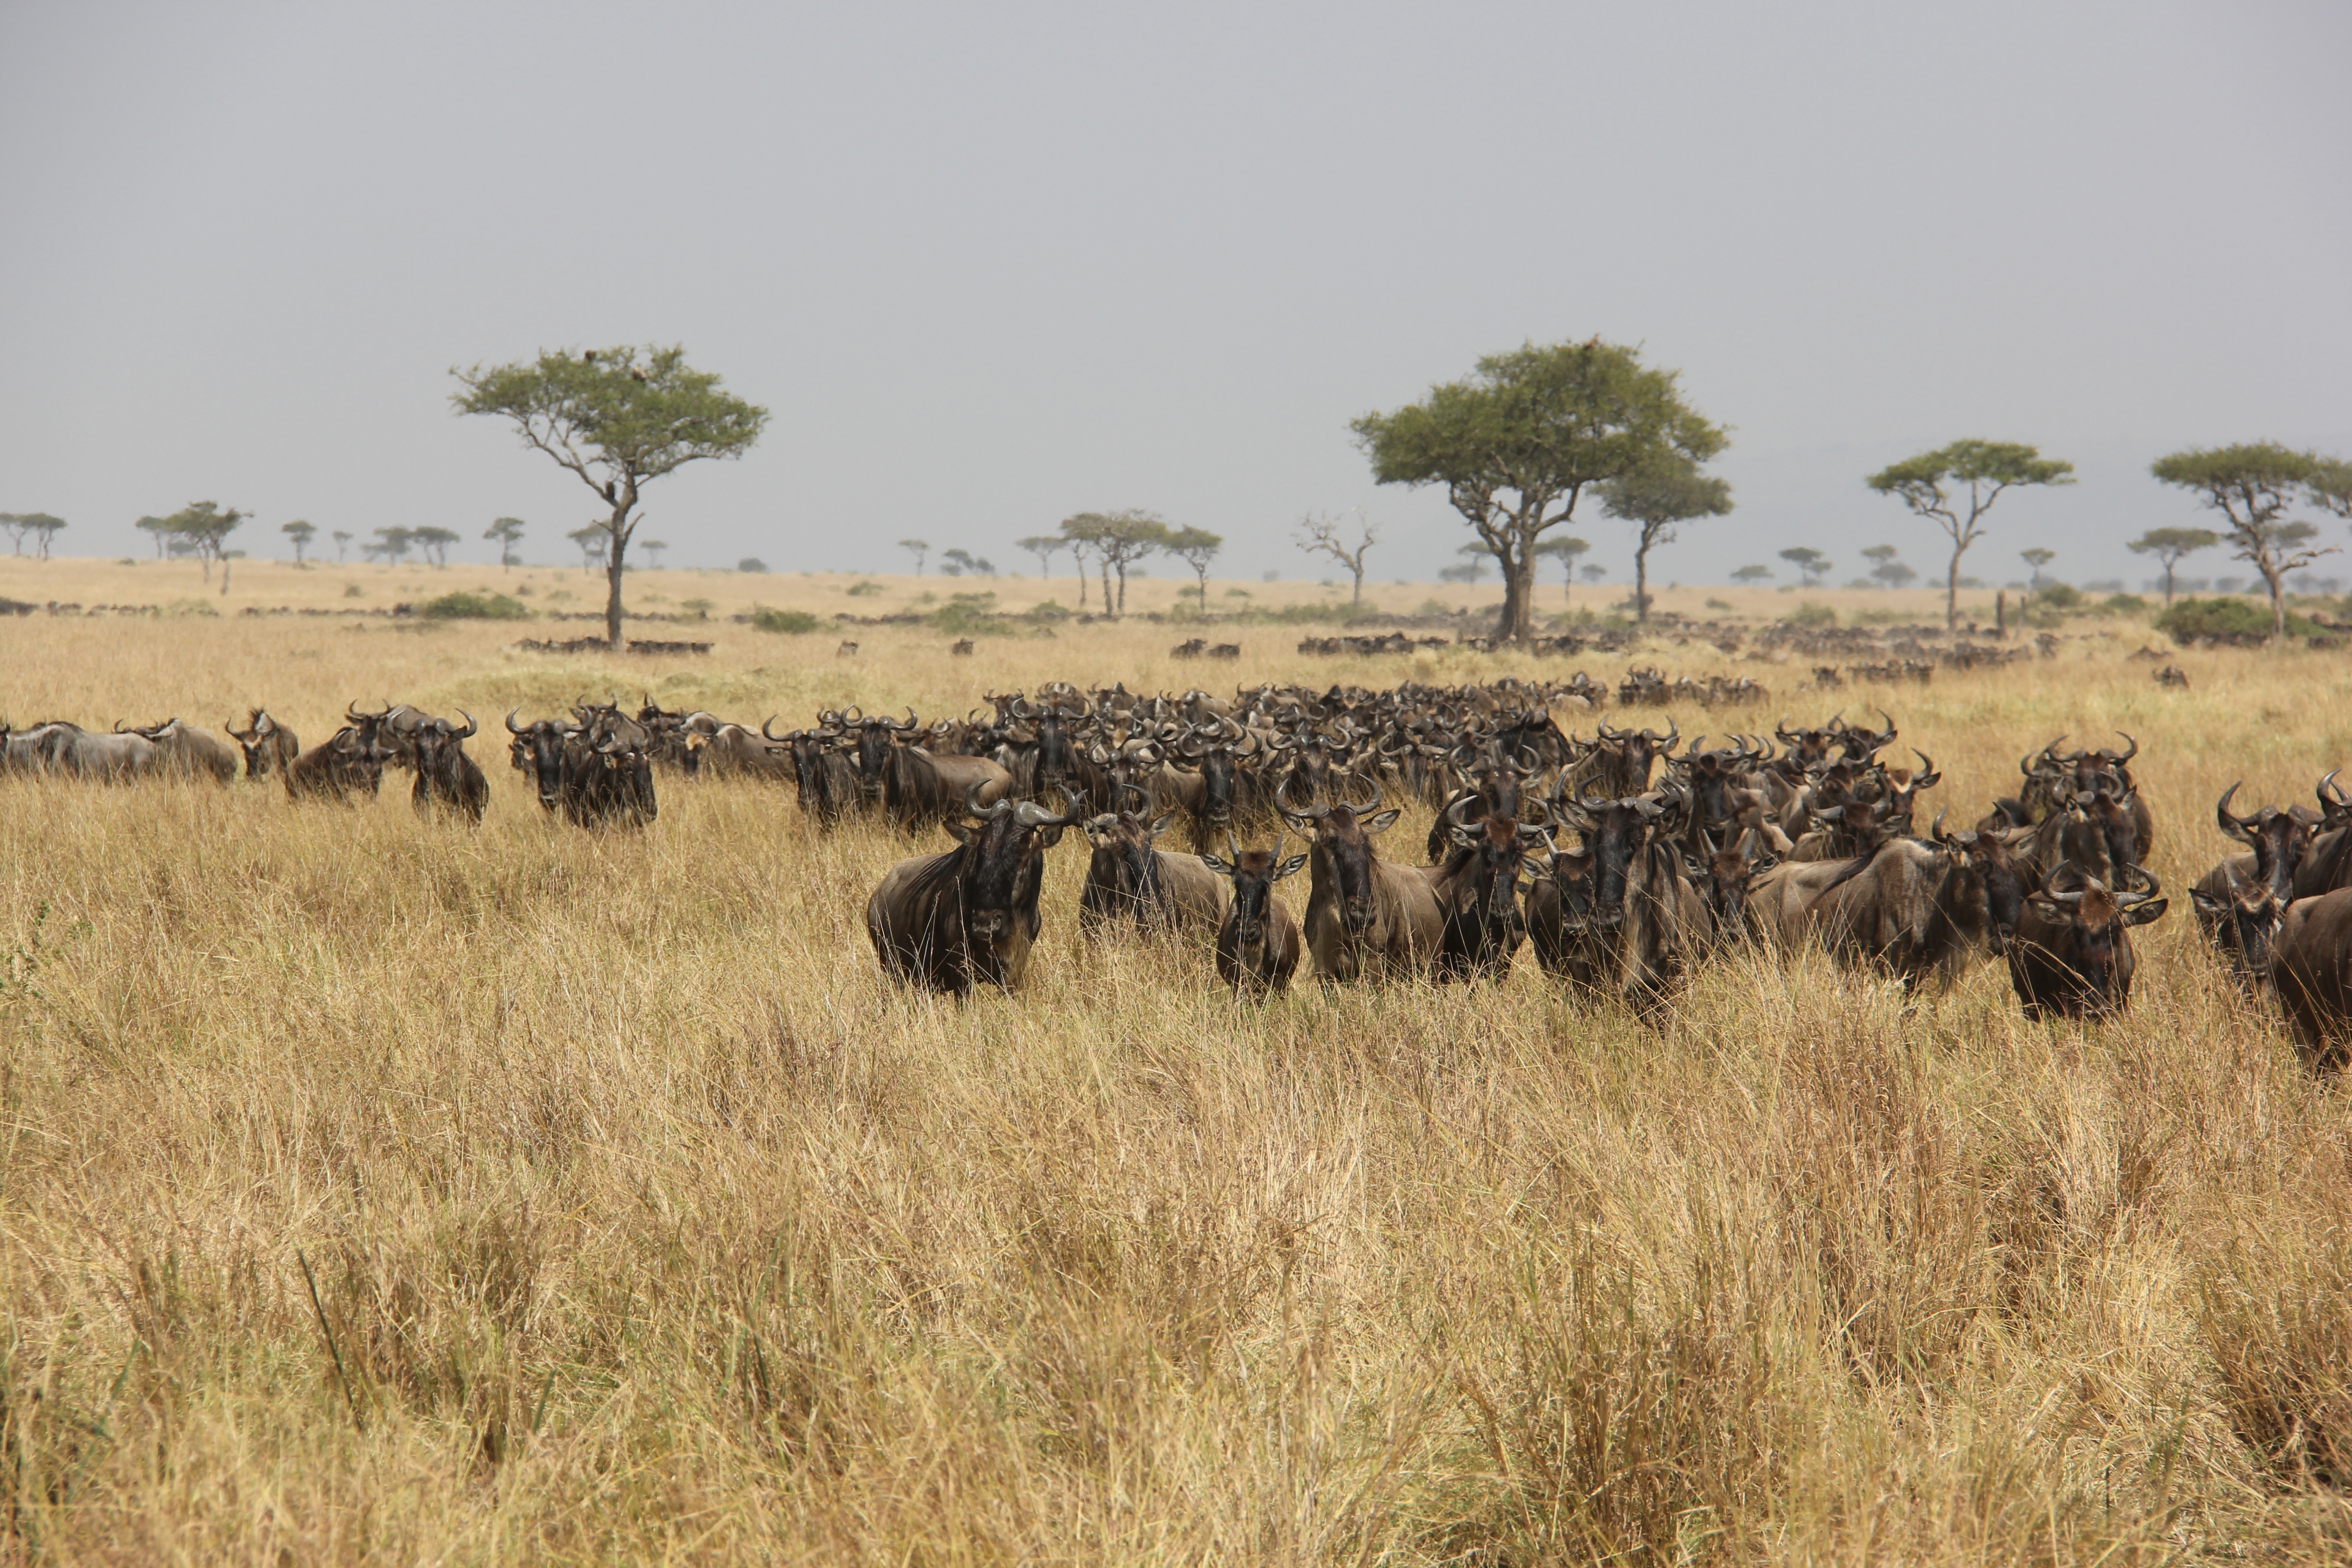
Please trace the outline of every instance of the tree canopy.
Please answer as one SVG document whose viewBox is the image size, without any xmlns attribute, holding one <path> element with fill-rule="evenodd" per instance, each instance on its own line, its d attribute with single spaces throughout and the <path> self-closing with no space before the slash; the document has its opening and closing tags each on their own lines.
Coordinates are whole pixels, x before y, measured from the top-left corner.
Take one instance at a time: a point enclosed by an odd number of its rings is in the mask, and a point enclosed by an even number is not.
<svg viewBox="0 0 2352 1568">
<path fill-rule="evenodd" d="M 53 535 L 67 526 L 65 520 L 43 511 L 26 514 L 0 513 L 0 529 L 8 532 L 15 546 L 15 553 L 21 554 L 23 542 L 28 536 L 35 541 L 37 558 L 48 559 Z"/>
<path fill-rule="evenodd" d="M 2189 491 L 2227 520 L 2233 555 L 2253 566 L 2264 580 L 2272 602 L 2274 640 L 2284 637 L 2284 578 L 2336 549 L 2308 545 L 2318 532 L 2310 523 L 2284 517 L 2297 499 L 2311 500 L 2314 486 L 2330 479 L 2329 460 L 2273 443 L 2263 442 L 2212 448 L 2190 448 L 2159 458 L 2150 467 L 2157 480 Z"/>
<path fill-rule="evenodd" d="M 1685 403 L 1674 371 L 1645 366 L 1636 348 L 1604 343 L 1597 337 L 1581 343 L 1523 347 L 1480 359 L 1471 377 L 1433 387 L 1423 400 L 1390 413 L 1363 414 L 1351 426 L 1381 484 L 1444 485 L 1450 502 L 1502 565 L 1507 586 L 1499 634 L 1522 641 L 1531 634 L 1535 549 L 1546 531 L 1569 520 L 1588 490 L 1672 456 L 1693 465 L 1717 455 L 1727 442 L 1727 433 Z"/>
<path fill-rule="evenodd" d="M 1937 523 L 1953 542 L 1947 580 L 1947 627 L 1957 625 L 1960 559 L 1968 549 L 1982 536 L 1982 517 L 2004 490 L 2021 486 L 2058 486 L 2074 483 L 2073 464 L 2042 457 L 2032 444 L 1964 439 L 1891 465 L 1864 481 L 1873 490 L 1897 497 L 1916 514 Z M 1956 486 L 1966 486 L 1965 517 Z"/>
<path fill-rule="evenodd" d="M 502 517 L 493 521 L 481 538 L 499 545 L 501 570 L 510 570 L 515 563 L 515 548 L 526 530 L 526 524 L 520 519 L 510 517 Z"/>
<path fill-rule="evenodd" d="M 143 517 L 137 526 L 156 533 L 160 548 L 167 539 L 184 541 L 204 566 L 205 581 L 209 583 L 211 563 L 224 558 L 226 536 L 251 517 L 249 514 L 235 507 L 223 508 L 212 500 L 197 501 L 163 518 Z"/>
<path fill-rule="evenodd" d="M 1793 565 L 1800 570 L 1802 582 L 1807 586 L 1816 585 L 1832 565 L 1832 558 L 1811 547 L 1801 547 L 1780 550 L 1779 557 Z"/>
<path fill-rule="evenodd" d="M 1083 512 L 1066 519 L 1060 527 L 1066 538 L 1095 554 L 1101 570 L 1105 612 L 1115 616 L 1123 615 L 1125 589 L 1129 565 L 1165 545 L 1171 532 L 1166 521 L 1150 511 L 1131 508 L 1111 513 Z M 1115 570 L 1118 582 L 1115 601 L 1110 582 Z"/>
<path fill-rule="evenodd" d="M 306 549 L 317 531 L 314 525 L 304 519 L 296 519 L 281 525 L 279 531 L 288 537 L 294 549 L 296 563 L 299 566 L 303 561 Z"/>
<path fill-rule="evenodd" d="M 1201 607 L 1205 611 L 1207 601 L 1205 575 L 1210 564 L 1221 549 L 1223 541 L 1222 535 L 1193 526 L 1169 529 L 1158 547 L 1167 553 L 1185 561 L 1195 572 Z"/>
<path fill-rule="evenodd" d="M 2168 607 L 2174 597 L 2175 573 L 2179 561 L 2189 554 L 2210 548 L 2221 542 L 2221 535 L 2210 529 L 2189 528 L 2169 527 L 2149 529 L 2137 539 L 2128 542 L 2126 548 L 2136 553 L 2155 555 L 2159 561 L 2163 575 L 2165 602 Z"/>
<path fill-rule="evenodd" d="M 724 391 L 719 376 L 688 366 L 681 346 L 541 351 L 534 361 L 451 371 L 460 385 L 450 400 L 459 413 L 504 416 L 523 440 L 579 477 L 613 509 L 605 527 L 608 541 L 606 630 L 612 647 L 622 648 L 622 591 L 625 553 L 640 519 L 636 511 L 646 485 L 695 461 L 740 458 L 755 444 L 769 420 L 768 411 Z"/>
<path fill-rule="evenodd" d="M 1733 507 L 1727 482 L 1703 474 L 1694 461 L 1678 453 L 1667 452 L 1602 485 L 1603 509 L 1611 516 L 1633 523 L 1637 529 L 1635 603 L 1637 622 L 1645 622 L 1651 599 L 1646 591 L 1646 556 L 1654 546 L 1674 541 L 1675 523 L 1728 513 Z"/>
</svg>

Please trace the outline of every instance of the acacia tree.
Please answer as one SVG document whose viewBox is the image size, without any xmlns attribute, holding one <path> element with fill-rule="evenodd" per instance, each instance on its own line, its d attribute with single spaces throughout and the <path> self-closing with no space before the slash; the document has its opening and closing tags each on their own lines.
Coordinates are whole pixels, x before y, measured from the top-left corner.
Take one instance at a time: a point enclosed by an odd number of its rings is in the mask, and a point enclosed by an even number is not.
<svg viewBox="0 0 2352 1568">
<path fill-rule="evenodd" d="M 1205 575 L 1211 562 L 1222 549 L 1223 536 L 1197 527 L 1189 526 L 1168 531 L 1159 549 L 1183 560 L 1195 571 L 1200 606 L 1204 614 L 1207 604 Z"/>
<path fill-rule="evenodd" d="M 1817 586 L 1832 564 L 1832 559 L 1809 546 L 1780 550 L 1778 556 L 1800 570 L 1801 586 Z"/>
<path fill-rule="evenodd" d="M 336 547 L 338 564 L 342 563 L 345 559 L 345 553 L 348 546 L 354 537 L 352 533 L 343 530 L 334 530 L 330 536 Z"/>
<path fill-rule="evenodd" d="M 610 530 L 605 523 L 600 521 L 585 525 L 580 528 L 569 531 L 566 537 L 581 549 L 583 554 L 583 571 L 593 570 L 598 556 L 609 554 Z"/>
<path fill-rule="evenodd" d="M 2020 558 L 2028 564 L 2030 571 L 2028 590 L 2029 593 L 2039 593 L 2042 586 L 2041 570 L 2054 559 L 2057 551 L 2047 548 L 2036 547 L 2019 551 Z"/>
<path fill-rule="evenodd" d="M 295 551 L 295 563 L 299 566 L 304 563 L 306 547 L 316 533 L 315 526 L 306 520 L 297 519 L 282 525 L 280 531 L 288 537 Z"/>
<path fill-rule="evenodd" d="M 150 515 L 142 517 L 134 525 L 137 529 L 149 533 L 154 543 L 156 557 L 159 560 L 164 558 L 166 546 L 173 532 L 171 521 L 168 517 L 161 517 Z"/>
<path fill-rule="evenodd" d="M 379 528 L 376 531 L 376 543 L 364 547 L 370 554 L 381 554 L 388 564 L 399 564 L 415 545 L 416 530 L 402 526 Z"/>
<path fill-rule="evenodd" d="M 194 503 L 163 519 L 142 519 L 142 528 L 152 521 L 160 522 L 160 532 L 186 541 L 204 567 L 205 583 L 211 582 L 211 563 L 224 559 L 226 537 L 251 516 L 235 507 L 223 509 L 215 502 L 207 500 Z"/>
<path fill-rule="evenodd" d="M 460 536 L 454 530 L 436 526 L 426 526 L 410 530 L 410 538 L 437 568 L 446 568 L 447 549 L 460 540 Z"/>
<path fill-rule="evenodd" d="M 650 565 L 656 570 L 659 570 L 659 558 L 669 547 L 667 541 L 650 538 L 642 542 L 640 548 L 646 557 Z"/>
<path fill-rule="evenodd" d="M 30 516 L 9 513 L 0 513 L 0 530 L 8 534 L 12 542 L 12 554 L 21 556 L 23 540 L 29 530 Z"/>
<path fill-rule="evenodd" d="M 1559 535 L 1546 540 L 1536 548 L 1536 555 L 1558 559 L 1563 568 L 1564 603 L 1572 601 L 1572 587 L 1575 576 L 1576 558 L 1589 551 L 1591 547 L 1587 540 L 1577 537 Z"/>
<path fill-rule="evenodd" d="M 2175 575 L 2178 563 L 2188 555 L 2221 543 L 2221 535 L 2208 528 L 2152 528 L 2126 547 L 2135 553 L 2152 554 L 2158 558 L 2163 573 L 2163 591 L 2165 606 L 2170 607 L 2175 595 Z"/>
<path fill-rule="evenodd" d="M 1654 546 L 1674 542 L 1675 524 L 1703 517 L 1726 515 L 1733 508 L 1727 482 L 1701 473 L 1696 462 L 1677 453 L 1665 453 L 1616 478 L 1605 482 L 1601 487 L 1604 510 L 1611 516 L 1633 522 L 1637 528 L 1635 603 L 1637 623 L 1646 623 L 1651 601 L 1646 590 L 1646 556 Z"/>
<path fill-rule="evenodd" d="M 2305 486 L 2306 498 L 2312 505 L 2352 521 L 2352 464 L 2341 459 L 2309 454 L 2315 468 Z"/>
<path fill-rule="evenodd" d="M 645 486 L 694 460 L 739 458 L 754 444 L 768 421 L 768 411 L 725 392 L 717 374 L 689 368 L 680 346 L 541 352 L 535 361 L 451 371 L 461 385 L 451 400 L 458 413 L 504 416 L 525 442 L 574 474 L 612 508 L 603 524 L 607 542 L 606 637 L 615 652 L 623 648 L 623 573 Z"/>
<path fill-rule="evenodd" d="M 498 545 L 502 570 L 509 570 L 515 563 L 515 547 L 524 534 L 526 526 L 522 520 L 509 517 L 503 517 L 495 520 L 482 538 Z"/>
<path fill-rule="evenodd" d="M 1025 537 L 1015 541 L 1016 548 L 1039 558 L 1041 580 L 1050 579 L 1050 559 L 1067 545 L 1068 541 L 1057 535 L 1037 535 Z M 1081 573 L 1080 580 L 1083 587 L 1084 579 Z"/>
<path fill-rule="evenodd" d="M 1062 529 L 1066 538 L 1087 548 L 1096 556 L 1101 574 L 1105 613 L 1117 617 L 1124 614 L 1124 595 L 1129 565 L 1164 545 L 1171 533 L 1165 521 L 1150 511 L 1130 508 L 1113 513 L 1081 513 L 1063 521 Z M 1111 579 L 1115 570 L 1118 580 L 1118 593 L 1114 601 Z"/>
<path fill-rule="evenodd" d="M 54 535 L 67 526 L 65 519 L 42 512 L 23 516 L 19 520 L 36 538 L 37 559 L 47 561 L 50 557 Z"/>
<path fill-rule="evenodd" d="M 1379 540 L 1378 528 L 1358 513 L 1358 536 L 1352 547 L 1343 538 L 1340 517 L 1312 513 L 1304 518 L 1294 534 L 1295 543 L 1304 553 L 1326 555 L 1349 570 L 1354 585 L 1351 604 L 1360 605 L 1366 553 Z"/>
<path fill-rule="evenodd" d="M 915 560 L 915 574 L 919 577 L 923 575 L 926 559 L 931 548 L 930 543 L 924 539 L 909 538 L 897 541 L 898 547 L 910 554 Z"/>
<path fill-rule="evenodd" d="M 2206 449 L 2189 449 L 2159 458 L 2150 468 L 2158 481 L 2189 490 L 2227 519 L 2233 555 L 2253 566 L 2268 588 L 2273 612 L 2274 641 L 2284 637 L 2284 578 L 2336 549 L 2309 545 L 2318 530 L 2309 522 L 2285 519 L 2284 513 L 2299 496 L 2308 500 L 2315 481 L 2326 481 L 2329 460 L 2267 442 Z"/>
<path fill-rule="evenodd" d="M 1879 493 L 1895 495 L 1917 515 L 1936 522 L 1953 542 L 1947 580 L 1948 629 L 1958 625 L 1957 600 L 1962 555 L 1982 535 L 1981 519 L 2003 490 L 2018 486 L 2058 486 L 2074 483 L 2073 464 L 2061 460 L 2044 459 L 2032 444 L 1965 439 L 1892 465 L 1867 478 L 1865 483 Z M 1967 486 L 1966 517 L 1961 517 L 1959 497 L 1946 486 Z"/>
<path fill-rule="evenodd" d="M 1597 337 L 1580 344 L 1533 345 L 1481 359 L 1470 378 L 1433 387 L 1423 401 L 1391 413 L 1365 414 L 1350 424 L 1381 484 L 1445 485 L 1449 500 L 1500 565 L 1507 588 L 1496 634 L 1522 642 L 1531 635 L 1536 550 L 1545 532 L 1570 519 L 1586 491 L 1674 456 L 1692 465 L 1715 455 L 1727 444 L 1727 434 L 1683 402 L 1675 372 L 1643 366 L 1637 349 L 1601 342 Z"/>
</svg>

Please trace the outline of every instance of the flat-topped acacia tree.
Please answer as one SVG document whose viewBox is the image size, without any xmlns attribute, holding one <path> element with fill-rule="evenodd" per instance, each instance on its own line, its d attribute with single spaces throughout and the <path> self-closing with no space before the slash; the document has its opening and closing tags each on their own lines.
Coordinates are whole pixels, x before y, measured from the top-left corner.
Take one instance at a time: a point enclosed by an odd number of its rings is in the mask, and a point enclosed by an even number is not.
<svg viewBox="0 0 2352 1568">
<path fill-rule="evenodd" d="M 2032 444 L 1964 439 L 1892 465 L 1864 480 L 1873 490 L 1897 497 L 1916 514 L 1934 522 L 1946 532 L 1953 546 L 1946 572 L 1948 629 L 1958 624 L 1958 596 L 1962 555 L 1983 535 L 1982 518 L 2004 490 L 2021 486 L 2062 486 L 2074 483 L 2073 464 L 2042 457 Z M 1958 487 L 1966 486 L 1965 517 Z"/>
<path fill-rule="evenodd" d="M 451 371 L 461 387 L 450 399 L 459 413 L 505 416 L 525 442 L 574 474 L 611 507 L 610 517 L 597 525 L 606 532 L 607 636 L 614 650 L 623 648 L 623 574 L 625 553 L 641 516 L 637 511 L 646 485 L 695 460 L 739 458 L 755 444 L 769 418 L 768 411 L 725 392 L 717 374 L 689 368 L 680 346 L 541 352 L 535 361 Z"/>
</svg>

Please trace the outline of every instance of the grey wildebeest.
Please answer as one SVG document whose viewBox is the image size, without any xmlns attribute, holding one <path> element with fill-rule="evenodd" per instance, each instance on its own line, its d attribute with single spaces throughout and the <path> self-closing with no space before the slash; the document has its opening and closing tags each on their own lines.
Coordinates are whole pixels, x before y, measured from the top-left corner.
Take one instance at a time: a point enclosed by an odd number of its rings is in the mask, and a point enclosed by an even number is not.
<svg viewBox="0 0 2352 1568">
<path fill-rule="evenodd" d="M 1057 816 L 1032 800 L 1002 800 L 983 806 L 975 786 L 963 800 L 969 821 L 950 821 L 945 825 L 959 845 L 946 852 L 916 856 L 898 862 L 871 894 L 866 909 L 868 933 L 886 974 L 901 982 L 961 996 L 982 983 L 1013 989 L 1024 977 L 1041 923 L 1037 908 L 1045 850 L 1058 841 L 1062 830 L 1076 821 L 1079 800 L 1066 789 L 1066 810 Z"/>
<path fill-rule="evenodd" d="M 52 721 L 19 731 L 0 723 L 0 734 L 5 737 L 5 758 L 8 769 L 118 781 L 142 777 L 156 771 L 162 764 L 161 749 L 142 735 L 122 732 L 102 733 L 88 731 L 68 721 Z"/>
<path fill-rule="evenodd" d="M 2098 880 L 2069 864 L 2053 876 L 2049 886 L 2028 896 L 2015 933 L 2005 949 L 2013 987 L 2028 1017 L 2104 1018 L 2126 1007 L 2136 964 L 2128 930 L 2161 916 L 2168 905 L 2153 875 L 2135 865 L 2126 871 L 2133 886 L 2111 890 Z"/>
<path fill-rule="evenodd" d="M 1203 853 L 1198 858 L 1208 870 L 1230 880 L 1231 903 L 1215 941 L 1215 963 L 1218 974 L 1238 994 L 1261 995 L 1286 991 L 1299 961 L 1303 942 L 1296 921 L 1272 891 L 1274 883 L 1295 874 L 1307 864 L 1307 854 L 1279 859 L 1283 841 L 1278 834 L 1273 851 L 1243 851 L 1228 834 L 1228 859 Z"/>
<path fill-rule="evenodd" d="M 463 742 L 477 734 L 478 727 L 470 715 L 459 710 L 466 722 L 461 731 L 445 718 L 436 717 L 418 723 L 410 732 L 412 766 L 415 774 L 411 801 L 421 815 L 437 810 L 454 810 L 478 826 L 485 812 L 489 791 L 482 768 L 463 750 Z"/>
<path fill-rule="evenodd" d="M 244 756 L 247 779 L 258 779 L 276 773 L 283 775 L 301 751 L 298 735 L 277 722 L 265 709 L 250 709 L 247 727 L 241 731 L 230 723 L 222 727 L 239 744 Z"/>
<path fill-rule="evenodd" d="M 1549 973 L 1590 990 L 1648 1008 L 1663 1000 L 1685 968 L 1688 955 L 1709 933 L 1706 902 L 1682 873 L 1676 846 L 1691 805 L 1687 791 L 1654 792 L 1609 800 L 1587 794 L 1567 799 L 1556 784 L 1552 808 L 1554 822 L 1578 831 L 1583 843 L 1578 852 L 1555 852 L 1528 892 L 1528 923 L 1538 961 Z"/>
<path fill-rule="evenodd" d="M 364 713 L 347 706 L 346 723 L 327 740 L 299 755 L 284 774 L 289 799 L 323 798 L 348 800 L 362 794 L 373 797 L 379 791 L 386 751 L 381 730 L 385 712 Z"/>
<path fill-rule="evenodd" d="M 2341 1069 L 2347 1059 L 2347 1040 L 2352 1038 L 2352 888 L 2340 888 L 2307 898 L 2299 898 L 2288 906 L 2273 946 L 2272 984 L 2290 1021 L 2306 1063 L 2320 1070 Z"/>
<path fill-rule="evenodd" d="M 138 734 L 154 744 L 158 751 L 157 765 L 162 770 L 194 778 L 207 778 L 225 784 L 235 779 L 238 768 L 238 751 L 209 733 L 185 725 L 175 716 L 158 725 L 133 727 L 129 733 Z"/>
<path fill-rule="evenodd" d="M 1395 809 L 1363 815 L 1379 800 L 1376 792 L 1367 805 L 1312 803 L 1303 810 L 1284 810 L 1291 827 L 1310 836 L 1310 892 L 1303 935 L 1318 977 L 1342 982 L 1365 977 L 1410 978 L 1423 975 L 1436 956 L 1443 937 L 1444 917 L 1425 870 L 1390 864 L 1377 856 L 1370 840 L 1394 824 L 1399 813 Z"/>
<path fill-rule="evenodd" d="M 1877 967 L 1895 976 L 1908 990 L 1935 977 L 1949 981 L 1981 956 L 2002 951 L 2021 916 L 2024 887 L 1998 834 L 1990 831 L 1947 834 L 1938 821 L 1928 841 L 1900 837 L 1849 862 L 1783 862 L 1752 881 L 1748 903 L 1759 928 L 1790 946 L 1813 939 L 1843 962 Z"/>
<path fill-rule="evenodd" d="M 1089 817 L 1082 825 L 1092 850 L 1080 897 L 1079 920 L 1082 933 L 1101 937 L 1109 927 L 1129 923 L 1147 933 L 1192 932 L 1212 936 L 1223 923 L 1227 895 L 1224 883 L 1195 856 L 1158 851 L 1154 842 L 1172 827 L 1173 812 L 1155 820 L 1138 812 L 1123 811 Z"/>
</svg>

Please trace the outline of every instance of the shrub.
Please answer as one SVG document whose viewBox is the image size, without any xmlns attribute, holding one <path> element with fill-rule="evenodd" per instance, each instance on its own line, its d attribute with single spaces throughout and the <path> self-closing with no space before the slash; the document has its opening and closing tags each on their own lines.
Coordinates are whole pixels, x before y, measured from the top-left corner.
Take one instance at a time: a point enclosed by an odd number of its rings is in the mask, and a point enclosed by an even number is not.
<svg viewBox="0 0 2352 1568">
<path fill-rule="evenodd" d="M 850 597 L 866 597 L 877 595 L 884 591 L 882 586 L 869 580 L 862 580 L 851 586 L 845 591 Z"/>
<path fill-rule="evenodd" d="M 502 593 L 484 594 L 458 590 L 427 601 L 419 612 L 424 618 L 438 620 L 477 620 L 507 621 L 527 619 L 530 612 L 519 601 Z"/>
<path fill-rule="evenodd" d="M 1030 621 L 1040 624 L 1067 621 L 1073 618 L 1075 612 L 1052 598 L 1029 608 L 1023 615 Z"/>
<path fill-rule="evenodd" d="M 1811 629 L 1832 627 L 1837 624 L 1838 618 L 1833 607 L 1808 601 L 1802 602 L 1794 610 L 1780 618 L 1783 623 L 1801 628 Z"/>
<path fill-rule="evenodd" d="M 2116 592 L 2104 599 L 2099 607 L 2104 612 L 2114 614 L 2136 614 L 2143 612 L 2148 608 L 2147 601 L 2139 595 L 2125 592 Z"/>
<path fill-rule="evenodd" d="M 2034 604 L 2046 610 L 2062 612 L 2078 609 L 2084 603 L 2084 596 L 2070 584 L 2053 581 L 2045 585 L 2034 597 Z"/>
<path fill-rule="evenodd" d="M 2184 646 L 2206 637 L 2242 641 L 2266 639 L 2272 632 L 2272 618 L 2267 605 L 2235 597 L 2203 599 L 2184 597 L 2157 618 L 2153 626 Z M 2321 629 L 2302 614 L 2291 612 L 2285 617 L 2288 635 L 2309 636 Z"/>
<path fill-rule="evenodd" d="M 739 561 L 737 569 L 739 572 L 760 574 L 765 574 L 769 570 L 765 563 L 757 557 L 747 557 Z"/>
<path fill-rule="evenodd" d="M 757 630 L 770 632 L 793 634 L 812 632 L 824 628 L 825 622 L 815 614 L 800 611 L 772 609 L 755 605 L 751 612 L 751 623 Z"/>
<path fill-rule="evenodd" d="M 1010 634 L 1013 630 L 1006 617 L 995 608 L 996 596 L 992 591 L 952 594 L 949 601 L 925 617 L 926 623 L 937 629 L 961 636 Z"/>
</svg>

